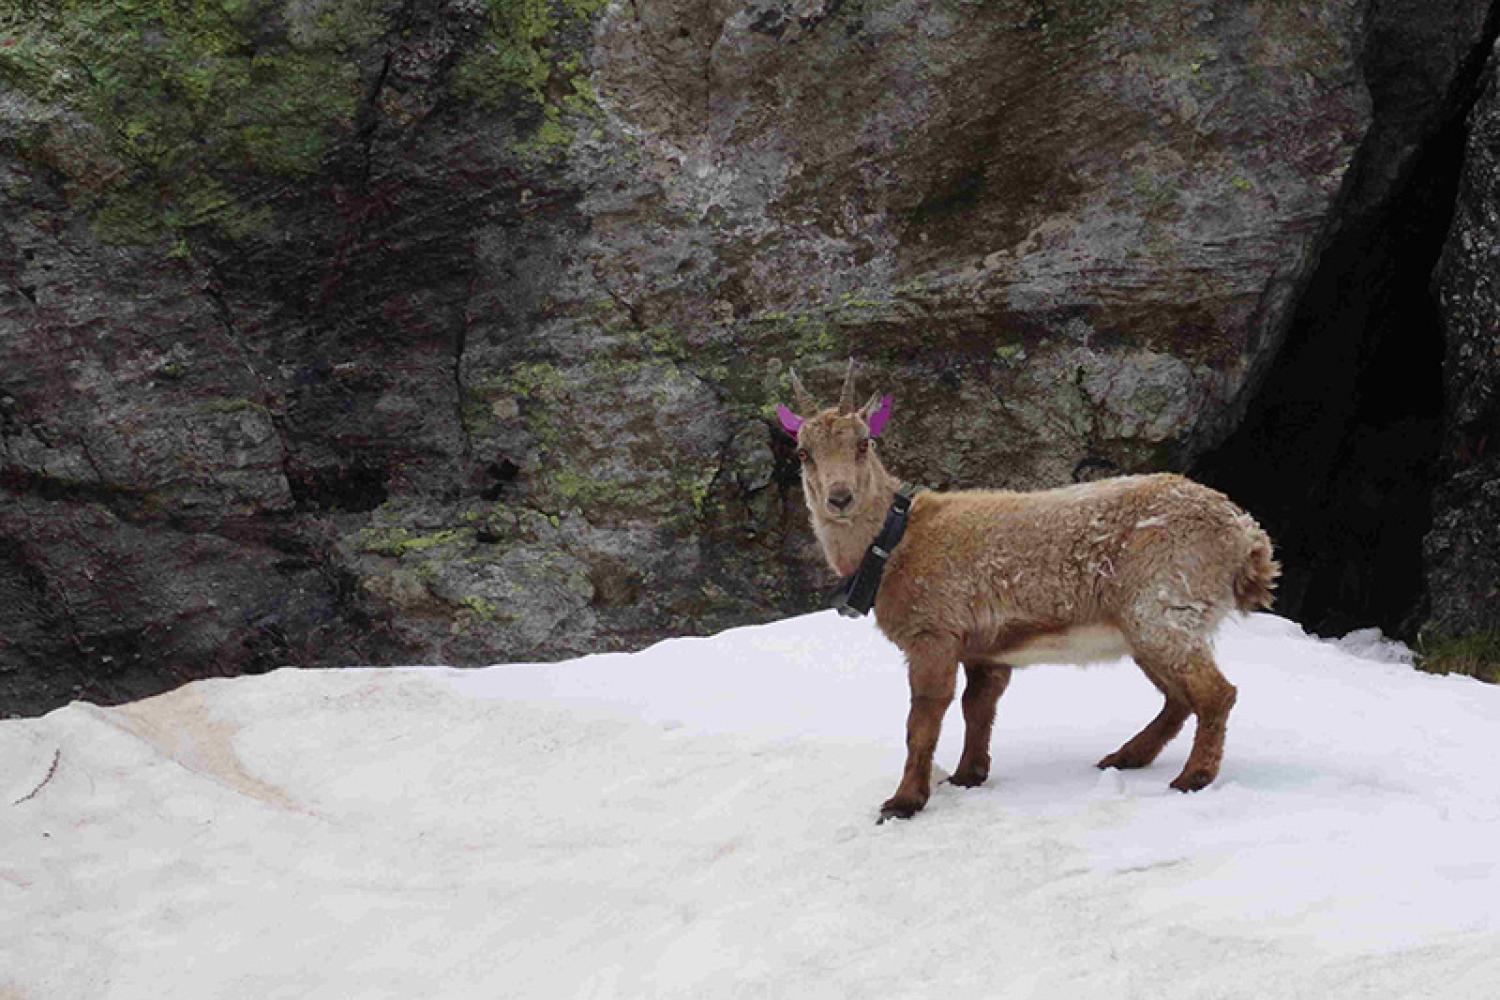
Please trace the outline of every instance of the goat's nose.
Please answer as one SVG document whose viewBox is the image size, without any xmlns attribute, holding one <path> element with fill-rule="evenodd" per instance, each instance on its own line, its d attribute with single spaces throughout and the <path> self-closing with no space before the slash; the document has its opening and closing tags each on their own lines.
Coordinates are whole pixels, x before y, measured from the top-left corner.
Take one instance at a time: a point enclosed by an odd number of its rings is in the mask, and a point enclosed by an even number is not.
<svg viewBox="0 0 1500 1000">
<path fill-rule="evenodd" d="M 829 491 L 828 500 L 829 506 L 841 512 L 847 509 L 852 503 L 854 498 L 852 492 L 847 487 L 836 487 Z"/>
</svg>

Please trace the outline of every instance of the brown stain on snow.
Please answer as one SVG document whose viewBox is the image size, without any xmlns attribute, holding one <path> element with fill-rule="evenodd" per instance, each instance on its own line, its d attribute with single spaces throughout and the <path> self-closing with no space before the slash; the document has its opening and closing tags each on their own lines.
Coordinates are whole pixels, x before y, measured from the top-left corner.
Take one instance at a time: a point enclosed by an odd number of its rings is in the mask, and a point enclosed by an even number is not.
<svg viewBox="0 0 1500 1000">
<path fill-rule="evenodd" d="M 104 718 L 119 728 L 145 741 L 185 768 L 246 796 L 278 808 L 299 812 L 309 812 L 282 789 L 262 780 L 248 771 L 235 752 L 233 742 L 238 726 L 214 716 L 198 686 L 190 685 L 173 692 L 103 713 Z"/>
</svg>

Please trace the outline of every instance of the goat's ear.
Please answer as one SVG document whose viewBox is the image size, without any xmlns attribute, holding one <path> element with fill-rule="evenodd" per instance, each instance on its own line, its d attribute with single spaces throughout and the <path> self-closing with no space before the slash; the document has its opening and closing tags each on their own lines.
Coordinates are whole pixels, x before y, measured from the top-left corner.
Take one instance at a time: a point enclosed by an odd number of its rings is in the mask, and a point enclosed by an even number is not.
<svg viewBox="0 0 1500 1000">
<path fill-rule="evenodd" d="M 865 420 L 871 437 L 879 436 L 889 418 L 892 406 L 892 397 L 888 394 L 882 396 L 878 393 L 867 402 L 860 412 L 861 417 Z"/>
<path fill-rule="evenodd" d="M 779 421 L 784 431 L 795 439 L 803 423 L 803 418 L 795 414 L 783 404 L 777 404 L 776 411 Z"/>
</svg>

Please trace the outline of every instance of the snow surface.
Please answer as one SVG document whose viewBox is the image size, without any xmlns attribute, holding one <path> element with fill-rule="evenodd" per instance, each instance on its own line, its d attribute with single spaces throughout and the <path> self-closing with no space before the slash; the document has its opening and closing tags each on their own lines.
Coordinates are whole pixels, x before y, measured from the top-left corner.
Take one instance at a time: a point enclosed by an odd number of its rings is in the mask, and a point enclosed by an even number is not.
<svg viewBox="0 0 1500 1000">
<path fill-rule="evenodd" d="M 1190 797 L 1166 788 L 1187 755 L 1190 730 L 1147 770 L 1099 773 L 1091 765 L 1146 723 L 1158 707 L 1153 689 L 1127 661 L 1089 669 L 1041 666 L 1021 671 L 1000 704 L 992 779 L 981 790 L 939 785 L 926 811 L 910 822 L 873 823 L 902 766 L 906 690 L 900 657 L 869 625 L 824 614 L 548 666 L 302 671 L 194 683 L 168 695 L 112 710 L 76 703 L 40 719 L 0 722 L 0 999 L 106 998 L 706 998 L 729 997 L 1489 998 L 1500 995 L 1500 789 L 1494 771 L 1500 688 L 1415 673 L 1378 642 L 1352 645 L 1381 655 L 1363 659 L 1268 615 L 1230 623 L 1219 639 L 1220 662 L 1241 691 L 1219 783 Z M 957 710 L 950 714 L 938 760 L 951 769 L 962 737 Z"/>
</svg>

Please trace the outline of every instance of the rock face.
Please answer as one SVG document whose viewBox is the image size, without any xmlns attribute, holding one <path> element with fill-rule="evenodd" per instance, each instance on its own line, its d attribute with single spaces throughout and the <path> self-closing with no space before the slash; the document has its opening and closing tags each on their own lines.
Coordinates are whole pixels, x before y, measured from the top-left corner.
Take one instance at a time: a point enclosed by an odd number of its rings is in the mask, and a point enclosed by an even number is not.
<svg viewBox="0 0 1500 1000">
<path fill-rule="evenodd" d="M 1445 334 L 1444 374 L 1447 408 L 1443 461 L 1449 476 L 1434 497 L 1434 522 L 1425 545 L 1430 611 L 1423 632 L 1424 644 L 1438 649 L 1455 644 L 1487 648 L 1492 667 L 1500 670 L 1500 266 L 1500 74 L 1500 58 L 1492 58 L 1485 71 L 1484 89 L 1469 119 L 1470 130 L 1454 220 L 1435 278 Z"/>
<path fill-rule="evenodd" d="M 1494 36 L 1493 4 L 1461 0 L 1387 0 L 1372 5 L 1363 62 L 1375 116 L 1343 191 L 1337 220 L 1292 313 L 1285 340 L 1236 432 L 1191 467 L 1194 474 L 1229 493 L 1252 510 L 1274 538 L 1285 570 L 1277 592 L 1277 610 L 1320 632 L 1335 635 L 1373 624 L 1411 639 L 1424 595 L 1422 537 L 1427 532 L 1444 420 L 1442 374 L 1443 333 L 1430 280 L 1448 230 L 1463 156 L 1464 121 L 1489 46 L 1478 40 Z"/>
<path fill-rule="evenodd" d="M 1428 120 L 1372 112 L 1366 65 L 1398 57 L 1424 7 L 1339 0 L 1220 3 L 849 0 L 738 4 L 715 0 L 269 0 L 184 11 L 168 0 L 116 5 L 73 1 L 0 15 L 0 638 L 0 706 L 31 711 L 71 697 L 126 698 L 193 676 L 298 663 L 485 662 L 566 655 L 806 610 L 829 582 L 809 542 L 793 457 L 768 416 L 791 367 L 828 392 L 848 354 L 897 399 L 887 464 L 929 485 L 1055 485 L 1095 470 L 1182 467 L 1232 428 L 1281 340 L 1294 297 L 1338 217 L 1357 149 L 1417 143 Z"/>
</svg>

